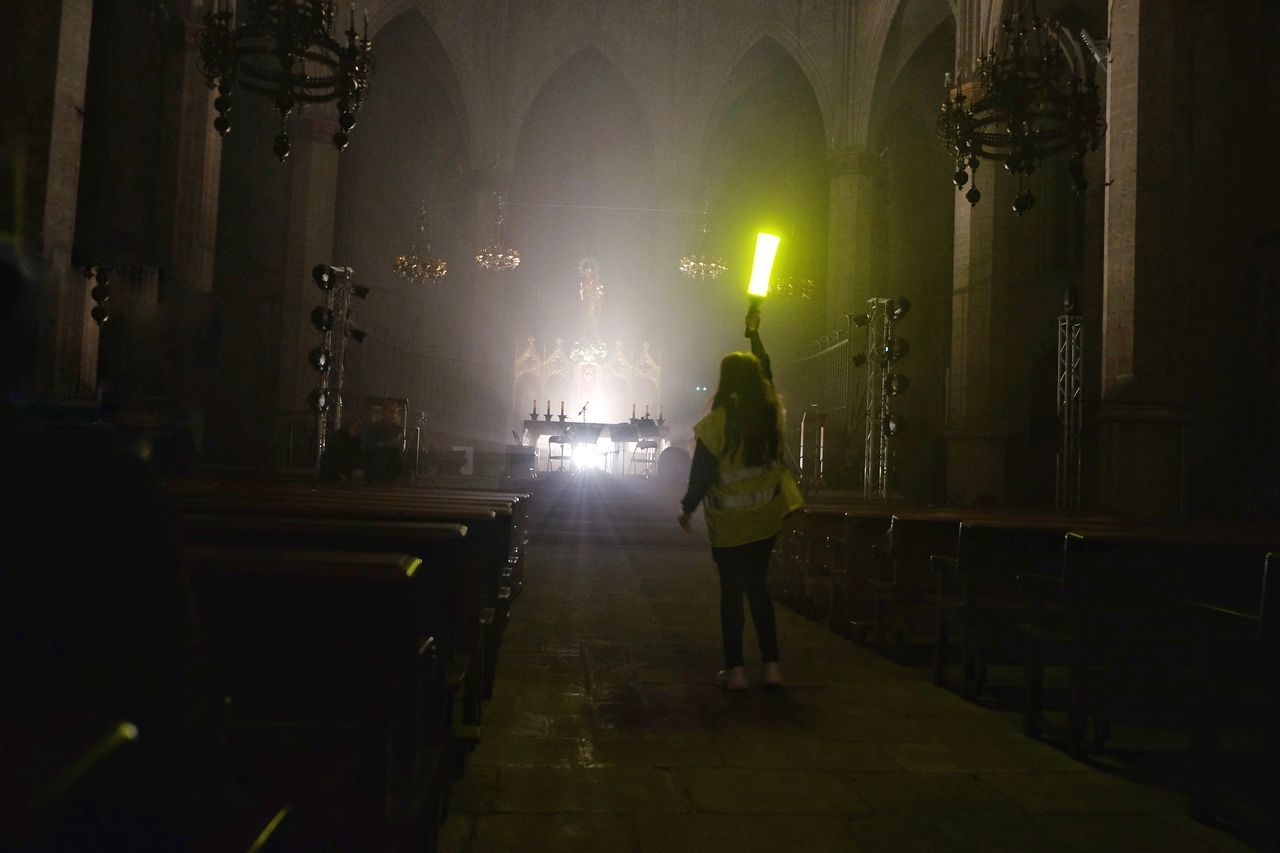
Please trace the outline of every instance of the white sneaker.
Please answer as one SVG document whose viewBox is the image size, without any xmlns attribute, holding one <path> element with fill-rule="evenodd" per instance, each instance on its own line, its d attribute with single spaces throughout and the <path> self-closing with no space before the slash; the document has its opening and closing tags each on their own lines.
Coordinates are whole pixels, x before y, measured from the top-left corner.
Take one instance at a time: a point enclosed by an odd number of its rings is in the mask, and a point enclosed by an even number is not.
<svg viewBox="0 0 1280 853">
<path fill-rule="evenodd" d="M 764 663 L 763 672 L 763 678 L 766 685 L 775 687 L 784 685 L 783 678 L 779 663 L 775 662 Z"/>
<path fill-rule="evenodd" d="M 717 673 L 717 682 L 722 689 L 735 691 L 740 691 L 749 689 L 749 685 L 743 667 L 739 666 L 726 670 L 722 670 Z"/>
</svg>

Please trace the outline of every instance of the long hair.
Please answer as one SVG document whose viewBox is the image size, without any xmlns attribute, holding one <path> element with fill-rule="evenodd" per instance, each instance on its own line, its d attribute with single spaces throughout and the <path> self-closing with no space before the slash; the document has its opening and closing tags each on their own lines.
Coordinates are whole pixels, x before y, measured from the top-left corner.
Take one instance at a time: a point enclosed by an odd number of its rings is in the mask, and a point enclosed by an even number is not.
<svg viewBox="0 0 1280 853">
<path fill-rule="evenodd" d="M 751 353 L 735 352 L 726 356 L 721 363 L 719 384 L 712 401 L 712 408 L 723 407 L 726 413 L 724 456 L 731 457 L 740 450 L 744 464 L 750 466 L 764 465 L 777 459 L 780 454 L 780 438 L 778 424 L 779 403 L 773 386 L 764 376 L 760 361 Z"/>
</svg>

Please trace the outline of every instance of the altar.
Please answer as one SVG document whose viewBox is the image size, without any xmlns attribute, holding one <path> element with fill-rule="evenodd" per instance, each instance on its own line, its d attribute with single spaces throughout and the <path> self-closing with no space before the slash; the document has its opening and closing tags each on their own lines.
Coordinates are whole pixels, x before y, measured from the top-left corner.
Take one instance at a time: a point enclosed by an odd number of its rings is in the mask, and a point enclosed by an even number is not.
<svg viewBox="0 0 1280 853">
<path fill-rule="evenodd" d="M 531 336 L 513 364 L 512 413 L 522 420 L 523 431 L 514 430 L 518 444 L 536 447 L 540 471 L 597 469 L 618 473 L 648 474 L 655 467 L 658 455 L 668 446 L 670 432 L 663 417 L 660 359 L 645 340 L 636 348 L 619 339 L 610 346 L 600 338 L 600 322 L 605 303 L 605 287 L 597 261 L 585 257 L 578 265 L 579 336 L 569 341 L 558 336 L 550 350 Z"/>
<path fill-rule="evenodd" d="M 520 444 L 537 448 L 538 466 L 541 471 L 581 472 L 595 469 L 616 474 L 650 475 L 655 468 L 658 458 L 670 443 L 670 430 L 664 423 L 647 418 L 639 418 L 628 422 L 610 423 L 575 422 L 567 420 L 525 420 Z"/>
</svg>

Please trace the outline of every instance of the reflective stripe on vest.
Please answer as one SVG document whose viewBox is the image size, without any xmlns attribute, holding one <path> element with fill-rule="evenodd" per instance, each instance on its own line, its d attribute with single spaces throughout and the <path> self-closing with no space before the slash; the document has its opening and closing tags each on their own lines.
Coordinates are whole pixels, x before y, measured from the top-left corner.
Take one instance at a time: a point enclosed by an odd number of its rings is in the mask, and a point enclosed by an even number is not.
<svg viewBox="0 0 1280 853">
<path fill-rule="evenodd" d="M 768 504 L 778 494 L 780 487 L 776 485 L 770 487 L 746 493 L 714 496 L 712 499 L 716 508 L 722 510 L 735 509 L 751 509 Z"/>
<path fill-rule="evenodd" d="M 756 466 L 754 467 L 746 467 L 725 473 L 721 473 L 719 477 L 720 484 L 728 486 L 740 482 L 760 476 L 767 472 L 773 466 Z"/>
</svg>

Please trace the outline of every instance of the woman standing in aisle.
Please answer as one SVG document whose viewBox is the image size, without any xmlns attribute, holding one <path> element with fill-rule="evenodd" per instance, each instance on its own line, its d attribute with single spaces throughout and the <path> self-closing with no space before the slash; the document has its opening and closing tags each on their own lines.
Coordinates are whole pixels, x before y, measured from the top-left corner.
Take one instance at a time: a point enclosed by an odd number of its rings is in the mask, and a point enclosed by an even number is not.
<svg viewBox="0 0 1280 853">
<path fill-rule="evenodd" d="M 717 673 L 718 683 L 727 690 L 748 689 L 743 657 L 744 595 L 748 601 L 759 644 L 765 685 L 781 686 L 782 680 L 774 610 L 765 580 L 771 554 L 784 518 L 802 505 L 801 495 L 783 461 L 784 415 L 773 386 L 769 358 L 759 338 L 759 309 L 754 303 L 746 318 L 745 336 L 751 340 L 752 353 L 734 352 L 722 359 L 719 382 L 710 411 L 694 428 L 696 446 L 679 522 L 684 531 L 691 532 L 690 518 L 699 503 L 703 503 L 713 555 L 721 585 L 720 610 L 726 668 Z"/>
</svg>

